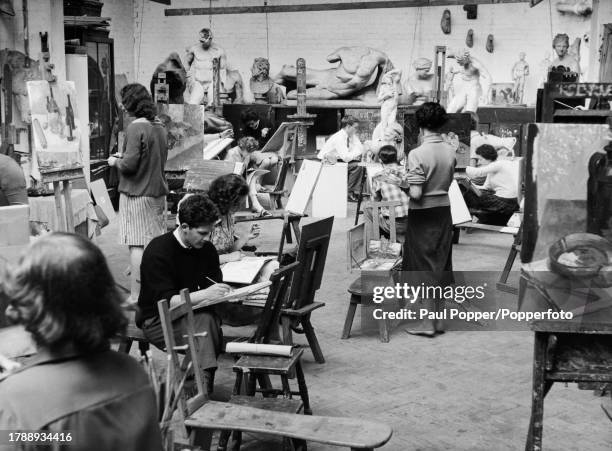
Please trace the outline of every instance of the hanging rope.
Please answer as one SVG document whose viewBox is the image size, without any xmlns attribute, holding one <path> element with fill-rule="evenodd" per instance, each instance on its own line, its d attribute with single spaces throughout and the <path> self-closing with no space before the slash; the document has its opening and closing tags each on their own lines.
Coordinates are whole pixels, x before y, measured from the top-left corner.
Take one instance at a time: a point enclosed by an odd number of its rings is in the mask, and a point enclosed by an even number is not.
<svg viewBox="0 0 612 451">
<path fill-rule="evenodd" d="M 137 80 L 140 72 L 141 50 L 142 39 L 144 18 L 143 16 L 144 14 L 144 6 L 145 0 L 141 0 L 140 24 L 139 40 L 138 45 L 137 67 L 135 77 Z"/>
<path fill-rule="evenodd" d="M 212 29 L 212 0 L 209 0 L 209 29 L 213 30 Z"/>
<path fill-rule="evenodd" d="M 416 14 L 415 23 L 413 33 L 412 44 L 411 49 L 409 55 L 409 65 L 413 60 L 413 55 L 416 43 L 417 37 L 417 29 L 419 33 L 419 43 L 421 36 L 420 30 L 421 32 L 422 12 L 422 8 L 418 6 Z"/>
<path fill-rule="evenodd" d="M 554 37 L 553 32 L 553 23 L 552 6 L 552 0 L 548 0 L 549 15 L 550 35 L 550 41 L 551 43 Z"/>
<path fill-rule="evenodd" d="M 267 6 L 268 5 L 267 0 L 264 0 L 265 17 L 265 21 L 266 27 L 265 25 L 266 33 L 266 57 L 269 61 L 269 24 Z"/>
</svg>

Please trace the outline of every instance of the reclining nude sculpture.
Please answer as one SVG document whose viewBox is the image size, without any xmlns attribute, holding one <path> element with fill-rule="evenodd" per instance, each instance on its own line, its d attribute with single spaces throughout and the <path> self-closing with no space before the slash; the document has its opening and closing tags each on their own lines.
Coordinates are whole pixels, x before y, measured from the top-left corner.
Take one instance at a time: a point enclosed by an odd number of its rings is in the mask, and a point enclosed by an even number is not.
<svg viewBox="0 0 612 451">
<path fill-rule="evenodd" d="M 376 90 L 382 75 L 393 69 L 393 64 L 385 53 L 369 47 L 340 47 L 326 58 L 329 63 L 339 63 L 336 67 L 324 70 L 317 70 L 308 68 L 306 81 L 307 87 L 306 95 L 310 99 L 321 99 L 325 100 L 342 99 L 356 99 L 367 100 L 376 105 Z M 295 65 L 284 65 L 273 81 L 280 84 L 295 82 L 296 74 Z M 296 91 L 290 91 L 287 95 L 288 99 L 296 99 Z"/>
</svg>

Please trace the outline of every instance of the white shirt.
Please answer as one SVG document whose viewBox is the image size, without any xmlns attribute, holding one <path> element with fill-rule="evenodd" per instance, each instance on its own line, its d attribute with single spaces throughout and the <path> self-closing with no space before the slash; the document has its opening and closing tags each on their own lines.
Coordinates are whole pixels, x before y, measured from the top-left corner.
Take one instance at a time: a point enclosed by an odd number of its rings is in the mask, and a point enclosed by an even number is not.
<svg viewBox="0 0 612 451">
<path fill-rule="evenodd" d="M 357 135 L 355 134 L 350 138 L 344 129 L 341 130 L 332 135 L 325 143 L 317 156 L 321 160 L 327 157 L 339 159 L 347 163 L 351 161 L 360 159 L 363 151 L 363 146 Z"/>
<path fill-rule="evenodd" d="M 518 194 L 519 172 L 519 160 L 496 160 L 484 166 L 478 167 L 466 167 L 466 174 L 471 178 L 475 178 L 487 176 L 482 188 L 493 190 L 498 197 L 507 198 L 517 198 Z"/>
</svg>

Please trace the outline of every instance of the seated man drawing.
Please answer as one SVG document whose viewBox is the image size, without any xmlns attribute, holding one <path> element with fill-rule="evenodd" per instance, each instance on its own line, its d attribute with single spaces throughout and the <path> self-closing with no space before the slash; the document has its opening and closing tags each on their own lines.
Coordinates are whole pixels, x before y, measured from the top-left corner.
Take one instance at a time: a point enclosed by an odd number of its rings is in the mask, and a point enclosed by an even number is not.
<svg viewBox="0 0 612 451">
<path fill-rule="evenodd" d="M 406 192 L 399 187 L 406 175 L 405 170 L 398 162 L 397 155 L 397 149 L 391 145 L 386 145 L 381 147 L 378 153 L 379 159 L 383 166 L 383 170 L 374 176 L 372 182 L 373 199 L 377 201 L 400 201 L 402 205 L 395 207 L 395 225 L 398 242 L 403 243 L 406 229 L 406 223 L 408 214 L 409 198 Z M 391 226 L 388 208 L 381 208 L 379 219 L 380 228 L 384 235 L 389 237 Z M 372 210 L 365 208 L 363 214 L 372 221 Z"/>
<path fill-rule="evenodd" d="M 269 120 L 260 118 L 260 117 L 253 109 L 246 109 L 241 115 L 241 121 L 243 125 L 240 130 L 240 136 L 250 136 L 255 138 L 259 144 L 259 148 L 263 148 L 272 136 L 275 130 L 272 124 Z"/>
<path fill-rule="evenodd" d="M 358 165 L 363 155 L 367 154 L 367 149 L 361 142 L 357 133 L 359 126 L 358 120 L 354 117 L 349 115 L 342 118 L 341 123 L 342 128 L 328 139 L 323 146 L 317 157 L 325 162 L 334 163 L 339 160 L 348 163 L 348 201 L 357 201 L 360 189 L 360 184 L 365 168 Z"/>
<path fill-rule="evenodd" d="M 467 206 L 471 209 L 476 209 L 484 211 L 476 215 L 480 222 L 493 225 L 506 225 L 513 213 L 519 209 L 517 198 L 519 175 L 517 162 L 508 160 L 498 160 L 498 154 L 493 146 L 485 144 L 477 148 L 476 152 L 480 165 L 479 167 L 466 167 L 466 175 L 471 179 L 486 176 L 483 185 L 476 185 L 469 180 L 464 179 L 459 181 Z"/>
<path fill-rule="evenodd" d="M 220 282 L 222 278 L 218 254 L 214 246 L 209 240 L 213 229 L 219 218 L 218 209 L 206 195 L 193 194 L 182 202 L 178 211 L 179 226 L 173 231 L 154 238 L 145 249 L 141 265 L 141 289 L 138 301 L 140 311 L 136 319 L 137 326 L 141 328 L 149 341 L 161 349 L 165 347 L 161 323 L 157 307 L 158 300 L 169 299 L 171 308 L 181 302 L 179 292 L 185 288 L 189 289 L 194 304 L 207 300 L 213 300 L 228 293 L 231 287 Z M 208 393 L 212 392 L 215 371 L 217 367 L 217 358 L 222 348 L 221 322 L 213 306 L 195 311 L 195 324 L 196 332 L 206 331 L 207 335 L 200 338 L 200 362 L 204 369 Z M 185 325 L 181 319 L 176 339 L 178 344 L 184 342 Z"/>
</svg>

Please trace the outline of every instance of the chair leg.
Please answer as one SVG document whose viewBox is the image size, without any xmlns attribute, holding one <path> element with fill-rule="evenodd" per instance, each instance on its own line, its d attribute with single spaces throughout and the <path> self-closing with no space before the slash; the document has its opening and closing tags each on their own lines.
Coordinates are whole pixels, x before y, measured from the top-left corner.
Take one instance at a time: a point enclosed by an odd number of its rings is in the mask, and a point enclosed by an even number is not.
<svg viewBox="0 0 612 451">
<path fill-rule="evenodd" d="M 341 339 L 348 339 L 349 337 L 357 306 L 360 302 L 357 296 L 351 295 L 350 303 L 345 320 L 342 334 Z"/>
<path fill-rule="evenodd" d="M 304 414 L 308 415 L 312 415 L 312 410 L 310 406 L 308 392 L 306 384 L 303 370 L 299 359 L 296 365 L 296 375 L 300 396 L 302 400 L 304 408 Z"/>
<path fill-rule="evenodd" d="M 234 451 L 239 451 L 240 449 L 242 436 L 242 432 L 238 430 L 234 430 L 232 434 L 232 445 L 231 450 Z"/>
<path fill-rule="evenodd" d="M 383 343 L 387 343 L 389 342 L 389 338 L 388 323 L 386 319 L 380 319 L 382 320 L 378 320 L 379 328 L 379 333 L 380 341 Z"/>
<path fill-rule="evenodd" d="M 282 341 L 284 345 L 292 346 L 293 344 L 291 325 L 291 318 L 287 316 L 281 316 L 282 333 L 283 337 L 282 336 Z"/>
<path fill-rule="evenodd" d="M 535 337 L 534 350 L 533 373 L 532 406 L 527 440 L 525 447 L 525 451 L 542 451 L 542 445 L 543 419 L 544 397 L 552 385 L 552 382 L 546 381 L 545 377 L 546 367 L 548 338 L 548 334 L 540 332 L 536 332 Z"/>
<path fill-rule="evenodd" d="M 324 357 L 318 341 L 313 327 L 310 321 L 310 315 L 306 315 L 301 321 L 302 326 L 313 354 L 316 362 L 321 364 L 325 363 Z"/>
</svg>

